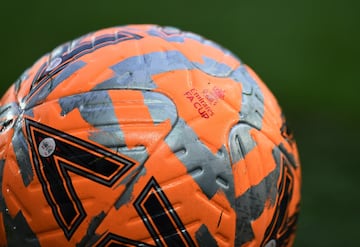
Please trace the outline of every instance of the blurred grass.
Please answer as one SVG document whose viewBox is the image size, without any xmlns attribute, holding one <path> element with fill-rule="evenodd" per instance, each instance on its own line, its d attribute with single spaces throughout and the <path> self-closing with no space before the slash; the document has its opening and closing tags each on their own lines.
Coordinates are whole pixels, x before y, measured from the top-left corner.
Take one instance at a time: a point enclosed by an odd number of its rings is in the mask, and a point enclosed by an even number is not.
<svg viewBox="0 0 360 247">
<path fill-rule="evenodd" d="M 358 78 L 360 50 L 360 1 L 352 0 L 337 1 L 333 0 L 305 0 L 293 2 L 283 0 L 275 1 L 216 1 L 212 0 L 204 1 L 117 1 L 113 0 L 101 1 L 44 1 L 7 1 L 1 4 L 0 27 L 1 81 L 0 86 L 1 93 L 28 67 L 38 58 L 58 45 L 90 31 L 105 27 L 135 23 L 153 23 L 173 26 L 198 33 L 219 43 L 231 50 L 260 75 L 277 97 L 285 112 L 298 142 L 303 168 L 303 198 L 296 247 L 307 246 L 360 246 L 358 231 L 360 200 L 358 189 L 360 188 L 358 142 L 360 138 L 359 124 L 360 116 L 358 96 L 360 82 Z"/>
</svg>

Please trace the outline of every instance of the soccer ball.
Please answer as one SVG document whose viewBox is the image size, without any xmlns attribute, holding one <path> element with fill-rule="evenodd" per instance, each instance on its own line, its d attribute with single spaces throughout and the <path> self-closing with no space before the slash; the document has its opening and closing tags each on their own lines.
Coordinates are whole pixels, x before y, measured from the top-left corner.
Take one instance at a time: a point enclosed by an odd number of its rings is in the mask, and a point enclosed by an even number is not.
<svg viewBox="0 0 360 247">
<path fill-rule="evenodd" d="M 0 242 L 2 246 L 248 246 L 291 246 L 294 239 L 300 199 L 300 165 L 296 145 L 274 96 L 254 72 L 231 53 L 217 44 L 190 32 L 183 32 L 175 28 L 150 25 L 130 25 L 96 31 L 61 46 L 41 58 L 12 85 L 2 98 L 0 112 Z"/>
</svg>

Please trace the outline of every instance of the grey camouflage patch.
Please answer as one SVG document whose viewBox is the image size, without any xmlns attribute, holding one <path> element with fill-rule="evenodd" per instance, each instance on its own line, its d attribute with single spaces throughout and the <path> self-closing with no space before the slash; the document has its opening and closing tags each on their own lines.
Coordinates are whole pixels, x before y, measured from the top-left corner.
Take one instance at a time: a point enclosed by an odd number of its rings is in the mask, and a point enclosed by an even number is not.
<svg viewBox="0 0 360 247">
<path fill-rule="evenodd" d="M 167 120 L 168 118 L 171 122 L 171 125 L 174 125 L 177 120 L 177 116 L 178 116 L 176 107 L 174 103 L 171 99 L 164 95 L 159 93 L 146 91 L 142 91 L 142 93 L 144 97 L 144 104 L 147 106 L 154 123 L 155 124 L 161 123 Z"/>
<path fill-rule="evenodd" d="M 125 189 L 119 197 L 114 204 L 115 208 L 119 209 L 124 205 L 128 204 L 133 196 L 133 193 L 134 187 L 136 183 L 140 178 L 146 174 L 146 170 L 144 166 L 144 162 L 140 164 L 134 169 L 134 170 L 130 172 L 131 173 L 124 178 L 123 178 L 119 185 L 125 185 L 126 187 Z"/>
<path fill-rule="evenodd" d="M 233 70 L 232 68 L 227 65 L 223 63 L 220 63 L 213 59 L 205 56 L 203 56 L 203 60 L 204 62 L 203 64 L 199 63 L 194 63 L 196 67 L 205 73 L 212 76 L 216 77 L 220 77 L 225 78 L 223 77 L 228 77 Z"/>
<path fill-rule="evenodd" d="M 151 36 L 159 37 L 169 42 L 174 42 L 183 43 L 184 41 L 184 37 L 182 34 L 181 36 L 182 32 L 180 29 L 173 27 L 161 27 L 157 26 L 153 28 L 151 28 L 148 32 L 148 34 Z"/>
<path fill-rule="evenodd" d="M 76 245 L 77 247 L 88 246 L 94 246 L 95 244 L 101 237 L 95 233 L 97 231 L 96 230 L 105 218 L 106 217 L 106 213 L 103 211 L 101 211 L 98 215 L 92 218 L 88 227 L 86 234 Z"/>
<path fill-rule="evenodd" d="M 186 166 L 188 174 L 192 176 L 206 196 L 210 199 L 220 190 L 224 192 L 230 204 L 234 207 L 234 184 L 232 170 L 228 153 L 225 147 L 220 149 L 217 154 L 213 154 L 199 139 L 191 128 L 180 118 L 165 140 L 166 142 L 174 153 L 182 163 Z"/>
<path fill-rule="evenodd" d="M 253 128 L 252 127 L 245 123 L 239 123 L 232 128 L 229 135 L 229 141 L 230 155 L 232 164 L 234 164 L 241 160 L 252 150 L 256 147 L 256 143 L 254 139 L 252 137 L 249 131 Z"/>
<path fill-rule="evenodd" d="M 28 224 L 21 211 L 16 214 L 14 218 L 9 214 L 6 203 L 3 196 L 0 196 L 0 209 L 2 213 L 3 217 L 3 225 L 5 226 L 5 230 L 7 242 L 7 247 L 14 247 L 23 246 L 36 247 L 41 246 L 36 236 Z M 2 189 L 3 172 L 5 164 L 5 160 L 0 160 L 0 191 L 4 191 Z"/>
<path fill-rule="evenodd" d="M 200 247 L 218 247 L 217 241 L 215 240 L 211 234 L 206 226 L 207 225 L 202 224 L 198 230 L 195 234 L 195 237 L 197 242 Z"/>
<path fill-rule="evenodd" d="M 181 52 L 174 50 L 176 51 L 157 52 L 131 57 L 124 60 L 112 66 L 111 69 L 115 72 L 116 76 L 98 85 L 95 89 L 142 89 L 147 90 L 156 88 L 156 85 L 153 83 L 152 76 L 162 73 L 177 70 L 188 70 L 193 68 L 192 64 Z"/>
<path fill-rule="evenodd" d="M 183 31 L 175 27 L 167 26 L 163 27 L 159 26 L 155 26 L 149 30 L 148 33 L 151 36 L 159 37 L 168 42 L 173 42 L 182 43 L 186 40 L 184 39 L 189 39 L 194 40 L 206 46 L 209 46 L 217 49 L 224 53 L 224 55 L 232 56 L 236 58 L 237 57 L 228 50 L 217 43 L 201 36 L 201 35 L 190 32 Z"/>
<path fill-rule="evenodd" d="M 23 123 L 23 119 L 20 118 L 19 117 L 14 126 L 14 133 L 12 139 L 12 144 L 15 154 L 16 159 L 23 182 L 26 187 L 30 184 L 34 177 L 34 172 L 32 168 L 30 159 L 29 155 L 28 144 L 22 128 Z"/>
<path fill-rule="evenodd" d="M 4 222 L 7 239 L 7 246 L 10 247 L 28 246 L 31 247 L 40 247 L 40 245 L 39 241 L 34 233 L 31 229 L 23 215 L 23 214 L 20 210 L 13 219 L 9 214 L 4 214 Z"/>
<path fill-rule="evenodd" d="M 242 83 L 242 100 L 240 116 L 240 121 L 245 122 L 252 126 L 253 126 L 259 130 L 262 128 L 262 122 L 264 114 L 264 100 L 263 95 L 256 81 L 253 79 L 244 65 L 240 65 L 231 75 L 231 78 L 237 82 Z"/>
<path fill-rule="evenodd" d="M 125 146 L 124 134 L 120 128 L 118 120 L 114 110 L 112 101 L 107 91 L 104 90 L 100 91 L 91 91 L 86 93 L 65 97 L 58 100 L 62 110 L 61 115 L 65 116 L 73 110 L 78 109 L 83 119 L 91 125 L 97 128 L 98 130 L 89 133 L 89 139 L 94 141 L 107 147 L 115 147 L 120 148 Z"/>
<path fill-rule="evenodd" d="M 274 158 L 276 162 L 276 168 L 268 175 L 257 185 L 251 187 L 243 194 L 235 199 L 235 210 L 237 215 L 236 222 L 236 227 L 235 246 L 241 246 L 245 243 L 252 240 L 254 237 L 254 233 L 251 224 L 251 222 L 259 217 L 262 213 L 265 207 L 266 202 L 269 201 L 272 205 L 275 203 L 277 194 L 277 182 L 279 178 L 280 174 L 281 165 L 280 156 L 280 150 L 276 147 L 273 152 Z"/>
</svg>

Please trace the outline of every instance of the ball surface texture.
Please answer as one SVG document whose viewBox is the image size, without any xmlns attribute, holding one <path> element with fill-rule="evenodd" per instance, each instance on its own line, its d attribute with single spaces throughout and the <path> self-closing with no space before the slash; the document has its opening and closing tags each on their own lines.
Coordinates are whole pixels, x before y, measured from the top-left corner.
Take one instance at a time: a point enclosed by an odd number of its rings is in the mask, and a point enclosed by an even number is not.
<svg viewBox="0 0 360 247">
<path fill-rule="evenodd" d="M 99 30 L 62 45 L 42 57 L 19 78 L 2 97 L 0 107 L 0 246 L 187 246 L 211 247 L 216 246 L 292 246 L 294 239 L 300 200 L 301 175 L 296 143 L 288 130 L 284 116 L 274 96 L 256 74 L 229 51 L 217 44 L 198 35 L 173 28 L 153 25 L 130 25 Z"/>
</svg>

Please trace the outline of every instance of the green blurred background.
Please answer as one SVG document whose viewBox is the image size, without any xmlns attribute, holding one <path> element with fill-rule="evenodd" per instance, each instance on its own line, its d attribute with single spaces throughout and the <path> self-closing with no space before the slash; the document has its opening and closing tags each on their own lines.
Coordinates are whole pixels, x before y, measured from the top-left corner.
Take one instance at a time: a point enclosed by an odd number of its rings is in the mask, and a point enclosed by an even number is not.
<svg viewBox="0 0 360 247">
<path fill-rule="evenodd" d="M 81 0 L 39 1 L 3 1 L 0 6 L 0 48 L 1 94 L 28 67 L 38 58 L 58 45 L 90 31 L 105 27 L 135 23 L 151 23 L 174 26 L 198 33 L 223 45 L 231 50 L 260 75 L 277 97 L 284 110 L 297 139 L 301 157 L 303 172 L 303 190 L 302 209 L 295 246 L 360 246 L 360 191 L 360 158 L 359 147 L 360 133 L 359 128 L 360 112 L 358 103 L 360 54 L 360 0 L 333 0 L 267 1 L 263 0 L 253 1 L 238 0 L 230 1 L 201 0 L 164 1 L 123 1 L 119 0 L 85 1 Z"/>
</svg>

